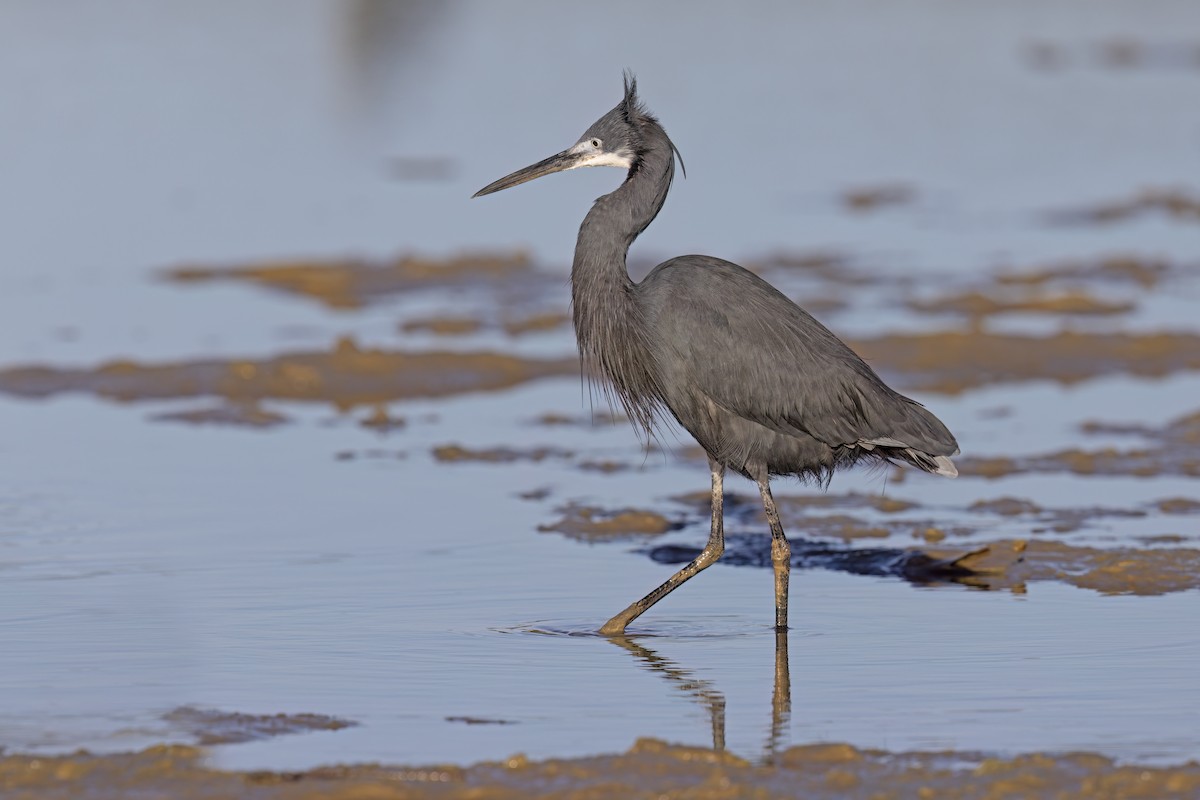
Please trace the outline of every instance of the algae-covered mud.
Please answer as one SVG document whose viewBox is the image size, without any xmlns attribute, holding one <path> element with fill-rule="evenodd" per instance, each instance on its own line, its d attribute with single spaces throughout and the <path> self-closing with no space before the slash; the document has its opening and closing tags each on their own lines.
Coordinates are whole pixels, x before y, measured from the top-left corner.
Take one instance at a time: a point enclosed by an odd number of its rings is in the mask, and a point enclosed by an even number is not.
<svg viewBox="0 0 1200 800">
<path fill-rule="evenodd" d="M 201 267 L 178 267 L 165 272 L 164 279 L 185 284 L 226 280 L 246 282 L 312 299 L 335 309 L 353 309 L 389 296 L 423 290 L 494 283 L 503 287 L 505 291 L 518 292 L 528 284 L 538 285 L 551 280 L 553 276 L 535 272 L 528 256 L 523 254 L 503 255 L 481 253 L 445 260 L 404 257 L 389 262 L 371 263 L 356 261 L 271 263 L 250 267 L 215 268 Z"/>
<path fill-rule="evenodd" d="M 165 714 L 163 719 L 171 725 L 185 730 L 201 745 L 211 745 L 239 743 L 317 730 L 338 730 L 353 726 L 354 722 L 325 715 L 311 713 L 260 715 L 187 707 L 182 707 Z"/>
<path fill-rule="evenodd" d="M 272 400 L 319 401 L 343 408 L 421 397 L 433 397 L 506 388 L 532 379 L 579 370 L 575 359 L 524 359 L 511 355 L 488 352 L 389 352 L 359 348 L 352 339 L 341 339 L 325 352 L 286 353 L 266 360 L 199 361 L 182 363 L 145 365 L 126 361 L 110 362 L 91 370 L 65 370 L 36 366 L 11 368 L 0 374 L 0 390 L 24 397 L 45 397 L 65 392 L 85 392 L 122 402 L 214 396 L 236 402 Z"/>
<path fill-rule="evenodd" d="M 954 3 L 773 5 L 769 12 L 619 4 L 604 15 L 585 5 L 323 3 L 196 4 L 187 11 L 122 1 L 64 17 L 48 3 L 9 4 L 0 14 L 6 168 L 0 198 L 8 224 L 0 253 L 0 797 L 461 797 L 1200 798 L 1200 314 L 1200 147 L 1200 75 L 1191 5 L 1045 2 L 1023 9 Z M 956 481 L 892 467 L 839 473 L 827 487 L 777 479 L 773 490 L 792 545 L 791 630 L 774 631 L 770 535 L 754 485 L 726 477 L 724 556 L 615 639 L 595 633 L 603 621 L 696 556 L 710 535 L 708 460 L 686 433 L 668 424 L 647 442 L 582 379 L 570 318 L 571 246 L 591 201 L 621 180 L 619 170 L 576 170 L 490 198 L 468 199 L 486 180 L 563 147 L 613 102 L 627 66 L 687 159 L 663 211 L 629 254 L 634 281 L 672 254 L 703 252 L 744 263 L 841 336 L 891 385 L 929 407 L 957 434 Z"/>
<path fill-rule="evenodd" d="M 900 753 L 859 749 L 844 743 L 795 746 L 779 752 L 771 765 L 758 765 L 733 755 L 695 747 L 685 747 L 642 738 L 625 752 L 584 758 L 534 761 L 522 756 L 465 767 L 451 764 L 324 767 L 299 772 L 225 772 L 206 766 L 202 751 L 184 746 L 160 747 L 120 757 L 68 756 L 52 758 L 0 757 L 0 787 L 16 800 L 71 798 L 92 794 L 98 785 L 113 793 L 170 797 L 182 800 L 229 797 L 277 800 L 374 798 L 394 800 L 471 797 L 486 800 L 505 798 L 681 798 L 699 800 L 748 797 L 809 798 L 954 798 L 964 800 L 1011 797 L 1068 800 L 1195 797 L 1200 791 L 1200 763 L 1167 768 L 1121 765 L 1094 753 L 1034 754 L 1005 758 L 948 751 Z"/>
<path fill-rule="evenodd" d="M 142 364 L 126 361 L 110 362 L 91 369 L 59 369 L 43 365 L 18 366 L 0 371 L 0 391 L 24 397 L 45 397 L 65 392 L 85 392 L 120 401 L 208 396 L 237 400 L 258 399 L 327 401 L 339 407 L 502 388 L 540 377 L 579 373 L 577 359 L 525 359 L 492 352 L 409 352 L 360 349 L 353 340 L 343 339 L 327 352 L 288 353 L 266 360 L 199 361 L 168 364 Z M 951 394 L 997 383 L 1046 380 L 1070 384 L 1099 376 L 1124 373 L 1156 377 L 1200 369 L 1200 333 L 1104 334 L 1063 332 L 1052 336 L 1006 335 L 956 331 L 921 334 L 899 334 L 852 342 L 856 349 L 882 370 L 900 376 L 898 381 L 918 390 Z"/>
</svg>

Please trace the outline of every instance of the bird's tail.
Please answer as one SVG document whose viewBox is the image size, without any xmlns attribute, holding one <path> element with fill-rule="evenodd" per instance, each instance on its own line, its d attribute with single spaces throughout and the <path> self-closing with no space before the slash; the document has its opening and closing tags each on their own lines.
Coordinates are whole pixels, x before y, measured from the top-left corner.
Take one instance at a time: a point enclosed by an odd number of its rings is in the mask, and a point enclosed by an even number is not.
<svg viewBox="0 0 1200 800">
<path fill-rule="evenodd" d="M 959 448 L 954 436 L 939 419 L 917 402 L 901 396 L 896 396 L 900 402 L 888 409 L 886 430 L 885 434 L 858 440 L 857 445 L 865 450 L 872 451 L 883 458 L 903 461 L 924 471 L 952 478 L 957 476 L 958 472 L 950 457 L 959 454 Z"/>
<path fill-rule="evenodd" d="M 914 448 L 906 446 L 904 442 L 888 437 L 881 437 L 874 439 L 857 441 L 857 446 L 865 450 L 872 451 L 881 457 L 890 460 L 901 460 L 927 472 L 952 478 L 957 477 L 958 472 L 950 457 L 945 455 L 933 455 Z M 950 455 L 957 454 L 957 450 Z"/>
</svg>

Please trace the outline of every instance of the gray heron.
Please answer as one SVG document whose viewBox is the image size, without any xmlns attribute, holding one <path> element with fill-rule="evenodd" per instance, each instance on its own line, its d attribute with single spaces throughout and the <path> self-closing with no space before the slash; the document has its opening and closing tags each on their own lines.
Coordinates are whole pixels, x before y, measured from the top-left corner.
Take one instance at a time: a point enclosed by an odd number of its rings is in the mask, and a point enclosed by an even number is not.
<svg viewBox="0 0 1200 800">
<path fill-rule="evenodd" d="M 487 195 L 552 173 L 584 167 L 609 166 L 625 170 L 625 179 L 616 190 L 597 199 L 580 226 L 571 274 L 573 322 L 584 368 L 647 437 L 670 415 L 693 436 L 707 454 L 711 475 L 711 530 L 702 553 L 659 586 L 608 621 L 599 632 L 614 635 L 680 585 L 718 560 L 724 549 L 722 480 L 727 469 L 756 482 L 772 536 L 776 630 L 787 630 L 791 551 L 770 488 L 771 477 L 790 475 L 827 485 L 834 471 L 861 462 L 901 462 L 927 472 L 954 478 L 958 473 L 949 456 L 958 454 L 957 442 L 946 426 L 923 406 L 888 387 L 867 363 L 817 320 L 760 277 L 731 262 L 703 255 L 685 255 L 660 263 L 640 282 L 632 282 L 625 263 L 630 246 L 660 212 L 672 183 L 678 152 L 662 126 L 638 98 L 635 78 L 627 74 L 622 102 L 591 125 L 572 147 L 487 185 L 473 196 Z"/>
</svg>

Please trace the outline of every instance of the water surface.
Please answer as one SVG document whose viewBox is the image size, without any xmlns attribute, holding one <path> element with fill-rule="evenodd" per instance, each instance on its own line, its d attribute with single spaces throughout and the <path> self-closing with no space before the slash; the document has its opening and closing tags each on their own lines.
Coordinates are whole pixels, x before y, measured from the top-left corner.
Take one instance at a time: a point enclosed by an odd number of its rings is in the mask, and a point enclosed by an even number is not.
<svg viewBox="0 0 1200 800">
<path fill-rule="evenodd" d="M 466 200 L 478 186 L 567 145 L 617 98 L 622 67 L 638 69 L 646 99 L 681 146 L 690 171 L 636 251 L 640 260 L 695 250 L 752 262 L 779 253 L 835 252 L 869 279 L 851 288 L 784 270 L 768 275 L 799 300 L 835 292 L 847 305 L 821 317 L 846 337 L 960 328 L 963 318 L 915 312 L 901 300 L 984 283 L 992 272 L 1129 253 L 1179 267 L 1156 287 L 1087 280 L 1089 291 L 1136 306 L 1112 318 L 1009 313 L 982 322 L 991 330 L 1043 333 L 1060 330 L 1196 331 L 1198 226 L 1154 211 L 1106 225 L 1051 225 L 1046 215 L 1188 184 L 1200 170 L 1199 70 L 1148 62 L 1116 70 L 1094 48 L 1118 36 L 1157 46 L 1197 27 L 1190 4 L 1051 3 L 988 9 L 933 2 L 826 7 L 768 4 L 746 12 L 617 4 L 604 15 L 535 3 L 516 16 L 494 4 L 468 3 L 406 21 L 372 17 L 374 5 L 306 3 L 249 8 L 208 5 L 183 11 L 127 2 L 67 17 L 44 3 L 7 4 L 0 27 L 0 149 L 16 154 L 0 187 L 0 213 L 9 220 L 0 267 L 0 365 L 92 366 L 113 359 L 262 358 L 351 336 L 364 347 L 486 349 L 550 358 L 574 353 L 568 329 L 509 339 L 489 330 L 455 339 L 401 331 L 403 320 L 447 314 L 483 316 L 500 301 L 488 286 L 406 292 L 348 311 L 234 282 L 186 286 L 163 280 L 164 269 L 184 264 L 527 248 L 539 267 L 560 277 L 539 300 L 566 309 L 566 264 L 587 203 L 620 177 L 608 170 L 583 171 L 481 201 Z M 1030 583 L 1024 593 L 917 587 L 899 580 L 804 569 L 792 575 L 791 713 L 772 716 L 776 655 L 768 571 L 718 565 L 637 621 L 629 650 L 589 632 L 671 571 L 645 554 L 655 544 L 701 545 L 708 521 L 672 498 L 707 488 L 704 466 L 642 447 L 627 426 L 534 425 L 540 414 L 587 415 L 588 401 L 575 377 L 555 377 L 499 392 L 391 404 L 407 425 L 386 434 L 360 426 L 370 409 L 274 401 L 290 424 L 265 430 L 153 422 L 154 415 L 193 408 L 195 401 L 115 403 L 84 394 L 0 402 L 0 745 L 13 752 L 123 751 L 192 735 L 163 717 L 181 706 L 249 713 L 325 713 L 360 725 L 215 748 L 220 765 L 288 769 L 341 761 L 421 762 L 581 755 L 625 750 L 639 735 L 710 746 L 719 698 L 728 749 L 755 760 L 788 743 L 844 740 L 860 747 L 1017 751 L 1091 749 L 1137 763 L 1200 758 L 1197 592 L 1113 597 L 1051 581 Z M 1145 537 L 1176 536 L 1175 546 L 1196 547 L 1197 516 L 1155 510 L 1163 498 L 1196 498 L 1196 477 L 1054 473 L 949 481 L 866 472 L 837 477 L 832 489 L 908 499 L 945 529 L 970 529 L 955 545 L 1040 535 L 1035 518 L 971 513 L 970 504 L 1014 496 L 1050 509 L 1116 507 L 1139 515 L 1098 517 L 1058 537 L 1078 546 L 1145 547 Z M 1081 433 L 1086 420 L 1159 425 L 1196 411 L 1200 378 L 1185 369 L 1149 380 L 1115 372 L 1079 383 L 998 383 L 955 395 L 921 394 L 972 455 L 1019 457 L 1070 448 L 1141 447 L 1137 435 Z M 569 502 L 654 510 L 684 524 L 666 534 L 584 543 L 541 530 Z M 560 447 L 572 457 L 496 464 L 438 462 L 431 449 L 451 442 L 473 447 Z M 846 207 L 847 189 L 895 184 L 912 187 L 910 201 L 865 212 Z M 450 164 L 430 180 L 397 179 L 396 158 Z M 1043 69 L 1028 47 L 1057 47 L 1059 67 Z M 589 458 L 631 466 L 608 474 L 575 468 Z M 870 545 L 920 544 L 895 534 Z"/>
</svg>

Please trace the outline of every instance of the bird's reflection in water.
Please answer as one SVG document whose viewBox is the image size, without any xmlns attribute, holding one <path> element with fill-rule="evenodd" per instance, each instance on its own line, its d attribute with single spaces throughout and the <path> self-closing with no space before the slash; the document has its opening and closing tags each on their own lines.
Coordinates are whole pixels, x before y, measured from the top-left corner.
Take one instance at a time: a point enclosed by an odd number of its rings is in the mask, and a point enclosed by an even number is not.
<svg viewBox="0 0 1200 800">
<path fill-rule="evenodd" d="M 772 717 L 763 760 L 767 763 L 774 763 L 775 757 L 779 749 L 786 744 L 786 738 L 791 709 L 790 676 L 788 654 L 788 631 L 776 629 L 774 633 L 775 643 L 775 665 L 772 701 Z"/>
<path fill-rule="evenodd" d="M 695 677 L 691 672 L 632 638 L 622 635 L 609 637 L 610 641 L 626 650 L 651 671 L 661 676 L 678 689 L 704 706 L 709 713 L 712 729 L 712 744 L 714 751 L 725 751 L 726 698 L 710 681 Z M 775 633 L 775 664 L 771 719 L 762 760 L 765 764 L 773 763 L 777 752 L 785 746 L 791 709 L 790 680 L 787 631 L 777 631 Z"/>
</svg>

